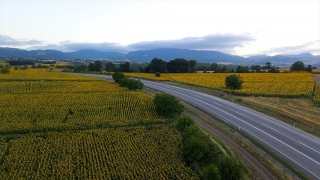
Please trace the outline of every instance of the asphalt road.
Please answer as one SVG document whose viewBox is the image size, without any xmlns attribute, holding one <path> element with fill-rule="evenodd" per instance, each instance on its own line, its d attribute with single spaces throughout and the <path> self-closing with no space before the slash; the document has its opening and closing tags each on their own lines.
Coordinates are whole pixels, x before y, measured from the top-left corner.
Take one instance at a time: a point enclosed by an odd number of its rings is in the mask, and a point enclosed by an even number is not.
<svg viewBox="0 0 320 180">
<path fill-rule="evenodd" d="M 141 80 L 144 84 L 144 86 L 148 87 L 171 94 L 204 110 L 235 126 L 241 130 L 249 134 L 267 146 L 278 154 L 292 163 L 314 179 L 320 179 L 320 139 L 282 122 L 258 112 L 212 96 L 198 92 L 177 87 L 145 80 Z M 89 75 L 91 76 L 107 78 L 111 78 L 111 76 L 101 75 L 95 75 Z"/>
</svg>

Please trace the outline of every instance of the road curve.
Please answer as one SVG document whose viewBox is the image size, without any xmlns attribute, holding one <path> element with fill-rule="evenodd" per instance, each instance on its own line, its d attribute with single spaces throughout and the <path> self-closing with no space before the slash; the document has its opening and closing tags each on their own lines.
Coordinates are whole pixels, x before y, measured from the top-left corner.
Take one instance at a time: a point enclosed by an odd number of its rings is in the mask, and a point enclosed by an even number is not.
<svg viewBox="0 0 320 180">
<path fill-rule="evenodd" d="M 284 158 L 286 159 L 306 173 L 310 175 L 312 178 L 320 180 L 320 139 L 282 122 L 258 112 L 235 104 L 213 96 L 198 92 L 178 87 L 145 80 L 141 80 L 144 84 L 144 86 L 148 87 L 171 94 L 204 110 L 237 127 L 252 136 Z M 83 75 L 106 78 L 111 78 L 111 76 L 92 74 L 81 74 Z"/>
</svg>

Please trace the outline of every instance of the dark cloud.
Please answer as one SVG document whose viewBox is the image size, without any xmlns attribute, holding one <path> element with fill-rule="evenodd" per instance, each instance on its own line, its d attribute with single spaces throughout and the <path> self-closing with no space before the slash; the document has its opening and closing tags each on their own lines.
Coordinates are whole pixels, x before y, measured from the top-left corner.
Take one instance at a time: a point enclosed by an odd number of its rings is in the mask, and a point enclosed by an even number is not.
<svg viewBox="0 0 320 180">
<path fill-rule="evenodd" d="M 276 52 L 284 54 L 297 54 L 309 52 L 312 54 L 320 54 L 320 40 L 318 40 L 316 41 L 308 42 L 300 45 L 294 46 L 277 47 L 277 48 L 270 49 L 268 52 Z"/>
<path fill-rule="evenodd" d="M 125 46 L 115 43 L 110 43 L 106 42 L 102 43 L 81 43 L 69 41 L 63 41 L 65 42 L 61 42 L 58 44 L 50 44 L 42 46 L 33 46 L 27 49 L 52 49 L 59 50 L 65 52 L 72 52 L 84 49 L 92 49 L 104 52 L 115 52 L 126 53 L 130 51 Z"/>
<path fill-rule="evenodd" d="M 1 45 L 17 45 L 15 46 L 29 45 L 28 50 L 36 49 L 52 49 L 59 50 L 65 52 L 70 52 L 77 51 L 83 49 L 92 49 L 105 52 L 115 52 L 126 53 L 135 50 L 144 50 L 162 48 L 177 48 L 181 49 L 204 50 L 212 50 L 219 51 L 227 53 L 232 53 L 235 48 L 244 46 L 245 44 L 255 40 L 255 38 L 248 34 L 214 34 L 201 37 L 189 37 L 181 39 L 173 40 L 166 40 L 144 41 L 131 44 L 126 46 L 116 43 L 105 42 L 101 43 L 88 43 L 67 41 L 61 42 L 58 44 L 49 44 L 45 45 L 40 41 L 32 40 L 26 41 L 16 40 L 8 36 L 1 36 Z"/>
<path fill-rule="evenodd" d="M 212 34 L 214 35 L 209 35 L 201 37 L 189 37 L 181 39 L 175 40 L 162 40 L 150 41 L 146 41 L 135 43 L 128 45 L 128 48 L 135 50 L 153 49 L 160 48 L 177 48 L 182 49 L 205 50 L 214 50 L 218 51 L 227 52 L 231 51 L 237 47 L 243 47 L 245 44 L 255 40 L 254 37 L 247 34 Z"/>
<path fill-rule="evenodd" d="M 34 40 L 29 40 L 15 39 L 8 36 L 2 35 L 0 35 L 0 46 L 17 46 L 34 45 L 40 44 L 44 43 L 42 41 Z"/>
</svg>

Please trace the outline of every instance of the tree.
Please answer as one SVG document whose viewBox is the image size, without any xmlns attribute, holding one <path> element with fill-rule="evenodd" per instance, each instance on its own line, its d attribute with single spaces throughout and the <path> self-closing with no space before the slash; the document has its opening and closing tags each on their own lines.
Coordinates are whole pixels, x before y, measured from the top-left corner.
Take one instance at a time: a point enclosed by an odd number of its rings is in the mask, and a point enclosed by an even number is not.
<svg viewBox="0 0 320 180">
<path fill-rule="evenodd" d="M 275 68 L 277 67 L 273 67 L 269 70 L 268 71 L 268 72 L 273 73 L 279 73 L 280 71 Z"/>
<path fill-rule="evenodd" d="M 244 166 L 242 164 L 241 165 L 237 159 L 228 157 L 226 156 L 219 156 L 217 166 L 220 171 L 221 180 L 222 179 L 229 180 L 240 179 L 244 179 L 244 175 L 246 170 Z"/>
<path fill-rule="evenodd" d="M 266 67 L 267 69 L 271 69 L 271 63 L 269 62 L 266 63 L 267 66 Z"/>
<path fill-rule="evenodd" d="M 125 62 L 124 64 L 120 64 L 120 71 L 125 72 L 131 72 L 132 71 L 131 68 L 130 62 Z"/>
<path fill-rule="evenodd" d="M 208 145 L 207 140 L 206 142 L 207 138 L 205 135 L 200 129 L 198 126 L 187 126 L 181 134 L 182 138 L 182 145 L 183 143 L 182 150 L 183 154 L 186 159 L 190 162 L 196 161 L 200 161 L 206 157 L 206 153 Z"/>
<path fill-rule="evenodd" d="M 221 71 L 221 67 L 216 63 L 212 63 L 211 68 L 212 71 L 217 72 L 217 73 Z"/>
<path fill-rule="evenodd" d="M 234 90 L 237 90 L 242 88 L 243 79 L 239 76 L 241 75 L 232 74 L 234 75 L 230 75 L 226 77 L 225 82 L 226 88 Z"/>
<path fill-rule="evenodd" d="M 224 72 L 223 73 L 227 72 L 227 68 L 228 67 L 224 66 L 222 67 L 220 72 Z"/>
<path fill-rule="evenodd" d="M 173 60 L 171 60 L 171 61 L 167 63 L 167 70 L 172 73 L 183 73 L 190 72 L 190 62 L 182 58 L 177 58 Z"/>
<path fill-rule="evenodd" d="M 106 71 L 109 73 L 115 70 L 115 64 L 114 63 L 109 61 L 109 62 L 106 63 Z"/>
<path fill-rule="evenodd" d="M 112 76 L 112 77 L 115 82 L 115 83 L 119 83 L 120 80 L 126 76 L 122 73 L 120 72 L 115 72 Z"/>
<path fill-rule="evenodd" d="M 300 61 L 297 61 L 293 64 L 292 65 L 290 69 L 292 71 L 300 71 L 305 70 L 304 63 Z"/>
<path fill-rule="evenodd" d="M 81 65 L 76 67 L 74 70 L 74 72 L 78 72 L 77 73 L 81 72 L 85 72 L 87 70 L 87 66 L 85 64 L 81 64 Z"/>
<path fill-rule="evenodd" d="M 190 73 L 192 73 L 196 72 L 196 64 L 197 64 L 196 60 L 190 60 Z"/>
<path fill-rule="evenodd" d="M 100 61 L 95 61 L 94 63 L 90 63 L 88 67 L 88 70 L 91 71 L 101 71 L 102 67 L 102 62 Z"/>
<path fill-rule="evenodd" d="M 237 73 L 244 73 L 249 72 L 248 66 L 242 67 L 244 66 L 238 66 L 236 70 Z"/>
<path fill-rule="evenodd" d="M 307 72 L 311 73 L 313 69 L 312 65 L 308 65 L 306 69 Z"/>
<path fill-rule="evenodd" d="M 169 117 L 179 116 L 182 112 L 184 108 L 184 107 L 179 101 L 176 97 L 166 93 L 157 93 L 155 96 L 154 100 L 155 108 L 158 114 L 168 118 Z"/>
<path fill-rule="evenodd" d="M 259 65 L 254 65 L 256 66 L 250 66 L 252 67 L 249 69 L 254 70 L 257 72 L 261 72 L 262 67 Z"/>
<path fill-rule="evenodd" d="M 101 71 L 102 67 L 102 61 L 96 61 L 95 60 L 94 65 L 96 71 Z"/>
<path fill-rule="evenodd" d="M 154 58 L 148 66 L 148 71 L 149 73 L 151 69 L 154 72 L 159 72 L 161 73 L 166 72 L 166 68 L 167 62 L 161 59 L 155 58 Z"/>
<path fill-rule="evenodd" d="M 138 68 L 138 72 L 144 72 L 144 68 L 140 66 Z"/>
<path fill-rule="evenodd" d="M 189 116 L 184 116 L 177 118 L 176 123 L 176 127 L 180 132 L 184 131 L 184 129 L 190 126 L 193 126 L 195 123 L 193 119 Z"/>
</svg>

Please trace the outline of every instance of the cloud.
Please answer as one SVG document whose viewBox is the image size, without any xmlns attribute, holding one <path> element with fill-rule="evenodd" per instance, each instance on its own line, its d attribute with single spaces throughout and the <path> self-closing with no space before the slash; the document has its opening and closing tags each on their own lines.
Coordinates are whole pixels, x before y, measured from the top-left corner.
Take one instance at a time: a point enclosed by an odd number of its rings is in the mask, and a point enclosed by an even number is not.
<svg viewBox="0 0 320 180">
<path fill-rule="evenodd" d="M 35 40 L 19 40 L 12 38 L 8 36 L 1 36 L 0 46 L 24 46 L 27 50 L 42 49 L 50 49 L 59 50 L 65 52 L 72 52 L 77 51 L 83 49 L 92 49 L 105 52 L 114 52 L 127 53 L 131 51 L 138 50 L 145 50 L 161 48 L 177 48 L 181 49 L 204 50 L 211 50 L 220 51 L 226 53 L 232 53 L 235 47 L 242 47 L 246 44 L 257 39 L 248 34 L 212 34 L 207 36 L 199 37 L 188 37 L 180 39 L 172 40 L 166 40 L 144 41 L 131 44 L 125 46 L 118 43 L 106 42 L 98 43 L 86 42 L 82 42 L 64 41 L 57 44 L 44 44 L 44 42 Z"/>
<path fill-rule="evenodd" d="M 17 39 L 12 38 L 8 36 L 2 35 L 0 35 L 0 46 L 17 46 L 34 45 L 40 44 L 44 43 L 42 41 L 34 40 Z"/>
<path fill-rule="evenodd" d="M 51 44 L 40 46 L 33 46 L 27 49 L 52 49 L 59 50 L 65 52 L 72 52 L 85 49 L 92 49 L 104 52 L 115 52 L 126 53 L 130 51 L 124 46 L 120 44 L 116 43 L 102 42 L 104 43 L 84 43 L 80 42 L 64 41 L 65 42 L 61 42 L 58 44 Z"/>
<path fill-rule="evenodd" d="M 153 49 L 160 48 L 177 48 L 182 49 L 205 50 L 213 50 L 225 52 L 233 51 L 234 48 L 238 47 L 242 47 L 246 44 L 252 41 L 257 40 L 254 37 L 248 34 L 214 34 L 201 37 L 189 37 L 181 39 L 173 40 L 162 40 L 150 41 L 146 41 L 135 43 L 128 45 L 129 48 L 135 50 Z"/>
<path fill-rule="evenodd" d="M 314 55 L 320 55 L 320 40 L 315 40 L 317 41 L 308 42 L 300 45 L 292 46 L 288 46 L 272 48 L 273 49 L 268 50 L 269 53 L 284 54 L 297 54 L 309 52 Z"/>
</svg>

